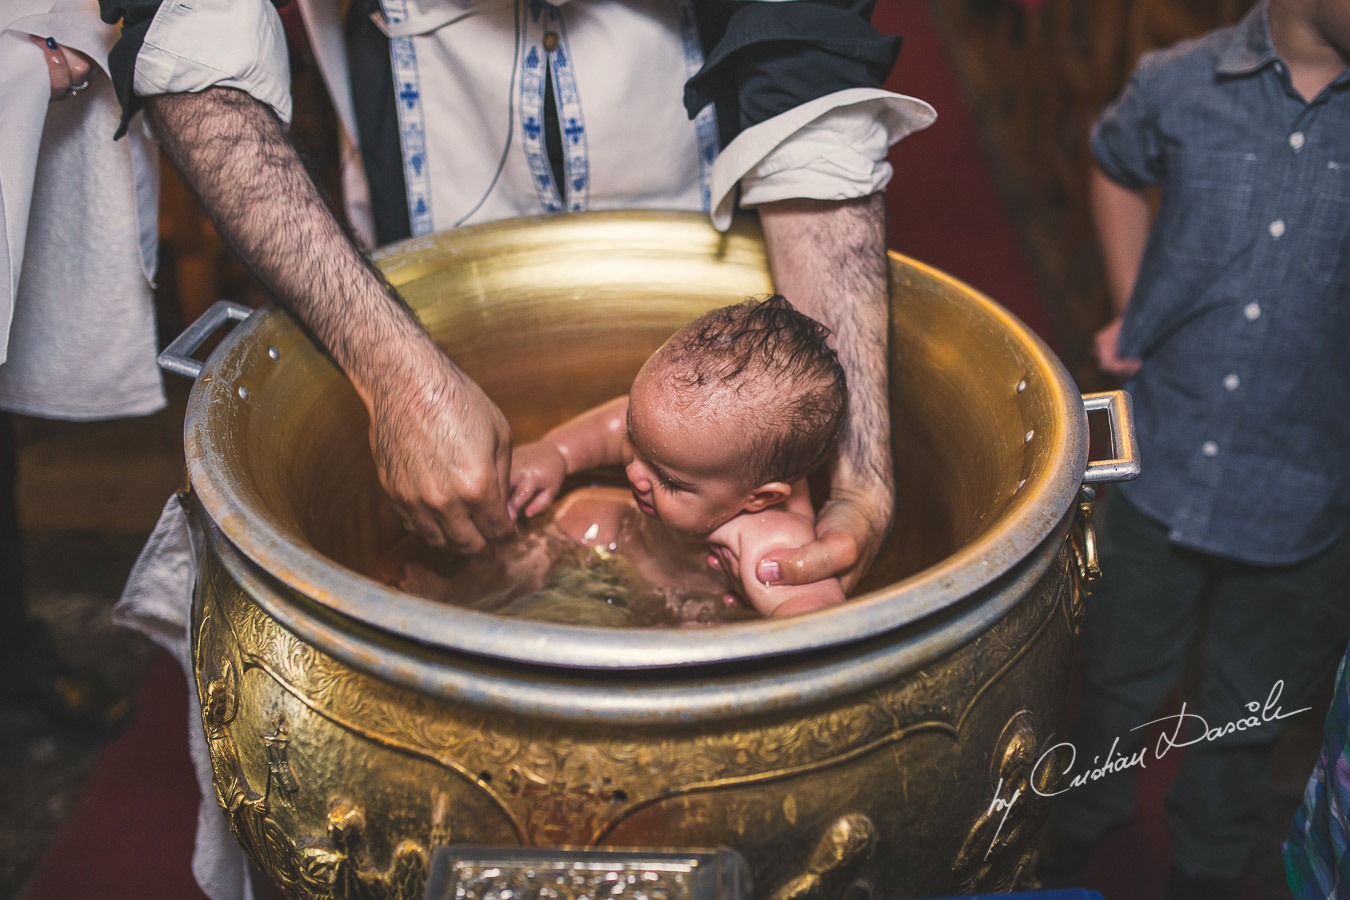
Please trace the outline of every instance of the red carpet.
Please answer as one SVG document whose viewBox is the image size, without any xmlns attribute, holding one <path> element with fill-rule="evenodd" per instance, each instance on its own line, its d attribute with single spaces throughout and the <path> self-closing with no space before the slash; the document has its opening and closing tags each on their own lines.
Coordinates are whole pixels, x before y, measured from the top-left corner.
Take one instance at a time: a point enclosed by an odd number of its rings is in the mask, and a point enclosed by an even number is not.
<svg viewBox="0 0 1350 900">
<path fill-rule="evenodd" d="M 41 866 L 21 895 L 21 900 L 197 900 L 204 897 L 195 884 L 190 868 L 198 805 L 198 790 L 188 755 L 186 726 L 188 713 L 186 683 L 179 666 L 166 652 L 158 651 L 137 695 L 137 716 L 129 729 L 105 748 L 81 798 Z"/>
<path fill-rule="evenodd" d="M 130 730 L 105 749 L 83 796 L 38 872 L 24 891 L 23 900 L 122 900 L 191 900 L 202 896 L 191 879 L 190 857 L 196 818 L 197 790 L 188 759 L 184 725 L 187 713 L 184 681 L 171 659 L 160 653 L 147 675 L 139 696 L 139 712 Z M 892 244 L 903 252 L 954 274 L 1003 303 L 1049 341 L 1050 329 L 1009 217 L 1002 203 L 947 62 L 922 3 L 917 0 L 881 0 L 875 19 L 882 31 L 905 35 L 904 51 L 888 88 L 928 99 L 941 113 L 935 126 L 899 144 L 890 156 L 897 172 L 889 192 L 892 215 Z M 1107 897 L 1135 900 L 1158 896 L 1167 855 L 1153 800 L 1154 822 L 1134 841 L 1103 849 L 1121 864 L 1110 866 L 1113 887 Z M 1147 785 L 1166 781 L 1166 772 L 1150 767 L 1145 787 L 1156 798 L 1162 790 Z"/>
</svg>

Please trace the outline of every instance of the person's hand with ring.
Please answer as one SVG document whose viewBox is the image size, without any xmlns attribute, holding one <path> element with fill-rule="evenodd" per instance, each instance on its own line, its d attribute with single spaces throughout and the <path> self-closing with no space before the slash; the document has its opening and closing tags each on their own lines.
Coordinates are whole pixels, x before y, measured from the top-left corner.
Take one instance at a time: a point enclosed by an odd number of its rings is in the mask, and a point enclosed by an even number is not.
<svg viewBox="0 0 1350 900">
<path fill-rule="evenodd" d="M 30 35 L 32 42 L 42 50 L 47 63 L 51 89 L 51 100 L 58 101 L 75 96 L 89 87 L 93 64 L 89 57 L 82 53 L 59 44 L 51 37 L 42 38 Z"/>
</svg>

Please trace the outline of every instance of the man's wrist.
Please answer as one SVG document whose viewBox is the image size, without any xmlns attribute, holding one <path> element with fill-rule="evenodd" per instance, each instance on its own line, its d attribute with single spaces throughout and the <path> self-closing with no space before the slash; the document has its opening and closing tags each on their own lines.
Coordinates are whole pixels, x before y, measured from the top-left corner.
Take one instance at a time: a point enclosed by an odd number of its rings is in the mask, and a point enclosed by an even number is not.
<svg viewBox="0 0 1350 900">
<path fill-rule="evenodd" d="M 391 393 L 406 395 L 420 390 L 444 393 L 447 369 L 452 376 L 462 376 L 459 371 L 407 308 L 395 298 L 387 297 L 380 306 L 366 314 L 366 321 L 384 320 L 373 327 L 349 330 L 340 346 L 330 347 L 335 359 L 369 408 L 383 394 Z"/>
</svg>

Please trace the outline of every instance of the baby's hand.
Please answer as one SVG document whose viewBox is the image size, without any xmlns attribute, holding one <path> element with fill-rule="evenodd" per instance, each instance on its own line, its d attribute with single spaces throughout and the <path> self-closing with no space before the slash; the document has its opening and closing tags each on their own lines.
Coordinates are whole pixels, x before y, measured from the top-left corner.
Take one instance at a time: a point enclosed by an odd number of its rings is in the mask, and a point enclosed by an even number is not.
<svg viewBox="0 0 1350 900">
<path fill-rule="evenodd" d="M 546 508 L 556 496 L 566 476 L 566 461 L 555 445 L 548 441 L 536 441 L 513 449 L 510 479 L 511 495 L 508 501 L 508 511 L 514 520 L 523 510 L 525 517 L 533 517 Z"/>
</svg>

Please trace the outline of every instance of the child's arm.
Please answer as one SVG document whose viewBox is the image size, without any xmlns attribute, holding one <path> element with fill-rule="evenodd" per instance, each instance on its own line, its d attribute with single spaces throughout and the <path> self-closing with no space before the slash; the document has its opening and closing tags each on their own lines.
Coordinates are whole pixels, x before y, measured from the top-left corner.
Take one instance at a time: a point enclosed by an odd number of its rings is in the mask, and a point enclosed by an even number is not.
<svg viewBox="0 0 1350 900">
<path fill-rule="evenodd" d="M 745 597 L 763 616 L 778 618 L 808 612 L 842 603 L 846 597 L 838 577 L 801 585 L 776 584 L 767 585 L 757 579 L 755 572 L 758 561 L 766 554 L 779 549 L 798 547 L 814 538 L 815 515 L 803 480 L 793 485 L 793 492 L 784 503 L 757 513 L 740 515 L 723 527 L 729 531 L 724 538 L 738 560 L 738 576 Z M 724 536 L 714 532 L 713 539 L 722 542 Z"/>
<path fill-rule="evenodd" d="M 551 503 L 567 476 L 590 469 L 621 462 L 621 444 L 626 431 L 628 396 L 624 395 L 583 413 L 549 431 L 538 441 L 515 448 L 512 457 L 508 510 L 513 519 L 523 510 L 527 517 L 536 515 Z"/>
<path fill-rule="evenodd" d="M 1108 278 L 1108 285 L 1114 316 L 1111 322 L 1097 332 L 1094 343 L 1099 365 L 1105 373 L 1125 377 L 1133 375 L 1141 366 L 1138 360 L 1121 358 L 1118 343 L 1121 323 L 1138 275 L 1150 227 L 1150 209 L 1145 191 L 1131 189 L 1114 181 L 1099 168 L 1093 167 L 1090 188 L 1092 213 Z"/>
</svg>

